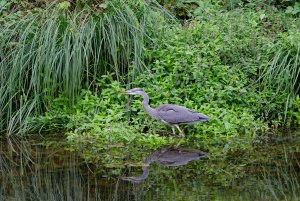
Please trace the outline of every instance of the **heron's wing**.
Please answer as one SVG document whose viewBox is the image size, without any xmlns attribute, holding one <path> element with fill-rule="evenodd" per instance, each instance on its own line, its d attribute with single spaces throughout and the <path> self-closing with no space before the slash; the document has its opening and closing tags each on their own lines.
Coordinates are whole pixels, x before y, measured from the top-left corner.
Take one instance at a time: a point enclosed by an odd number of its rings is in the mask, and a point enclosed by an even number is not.
<svg viewBox="0 0 300 201">
<path fill-rule="evenodd" d="M 193 123 L 191 122 L 202 121 L 206 121 L 209 119 L 206 115 L 199 113 L 196 112 L 184 107 L 176 105 L 170 104 L 163 104 L 156 108 L 157 113 L 160 118 L 161 119 L 166 122 L 170 124 Z"/>
</svg>

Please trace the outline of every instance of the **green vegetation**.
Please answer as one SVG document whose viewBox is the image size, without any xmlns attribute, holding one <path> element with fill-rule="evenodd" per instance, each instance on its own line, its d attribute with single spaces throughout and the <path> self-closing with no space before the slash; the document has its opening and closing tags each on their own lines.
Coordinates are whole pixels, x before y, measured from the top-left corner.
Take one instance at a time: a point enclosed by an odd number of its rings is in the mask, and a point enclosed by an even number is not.
<svg viewBox="0 0 300 201">
<path fill-rule="evenodd" d="M 9 13 L 11 5 L 6 6 L 0 18 L 0 130 L 9 134 L 28 134 L 62 132 L 66 134 L 71 150 L 81 151 L 88 162 L 100 162 L 112 166 L 123 167 L 128 164 L 135 164 L 140 162 L 148 152 L 164 145 L 180 144 L 209 151 L 212 159 L 225 160 L 227 155 L 238 149 L 246 149 L 250 147 L 257 136 L 264 135 L 268 130 L 284 126 L 292 128 L 298 126 L 300 122 L 299 84 L 300 80 L 300 35 L 299 4 L 294 1 L 247 1 L 195 1 L 167 1 L 149 4 L 145 1 L 112 0 L 98 4 L 94 1 L 77 1 L 73 4 L 66 1 L 49 5 L 40 5 L 25 12 L 30 3 L 22 5 L 17 13 Z M 185 126 L 186 139 L 179 139 L 171 136 L 170 128 L 149 118 L 142 108 L 139 97 L 130 98 L 114 93 L 132 87 L 141 87 L 150 95 L 151 105 L 155 107 L 162 103 L 172 103 L 182 105 L 210 116 L 210 122 Z M 231 176 L 242 177 L 242 167 L 229 171 Z M 174 19 L 169 12 L 174 14 L 179 20 Z"/>
<path fill-rule="evenodd" d="M 21 16 L 14 14 L 1 18 L 0 34 L 0 67 L 1 71 L 0 88 L 0 130 L 6 130 L 10 133 L 15 133 L 26 124 L 28 117 L 32 115 L 38 115 L 48 110 L 52 100 L 60 94 L 68 98 L 72 104 L 82 88 L 96 89 L 95 82 L 100 76 L 109 72 L 114 72 L 118 81 L 130 80 L 129 75 L 138 73 L 142 68 L 141 60 L 144 43 L 145 31 L 148 27 L 148 22 L 153 16 L 155 12 L 152 8 L 148 8 L 146 3 L 141 2 L 137 5 L 120 1 L 109 1 L 96 11 L 86 8 L 79 11 L 68 11 L 69 4 L 50 5 L 47 9 L 30 12 Z"/>
</svg>

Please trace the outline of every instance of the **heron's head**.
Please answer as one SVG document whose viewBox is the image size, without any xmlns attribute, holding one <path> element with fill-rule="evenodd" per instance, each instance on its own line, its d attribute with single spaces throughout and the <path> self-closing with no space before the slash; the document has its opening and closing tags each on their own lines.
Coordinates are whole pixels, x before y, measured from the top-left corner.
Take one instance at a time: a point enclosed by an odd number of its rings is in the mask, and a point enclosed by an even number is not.
<svg viewBox="0 0 300 201">
<path fill-rule="evenodd" d="M 143 89 L 139 88 L 134 88 L 126 91 L 120 92 L 117 93 L 121 94 L 136 95 L 137 94 L 142 95 L 140 94 L 144 93 Z"/>
</svg>

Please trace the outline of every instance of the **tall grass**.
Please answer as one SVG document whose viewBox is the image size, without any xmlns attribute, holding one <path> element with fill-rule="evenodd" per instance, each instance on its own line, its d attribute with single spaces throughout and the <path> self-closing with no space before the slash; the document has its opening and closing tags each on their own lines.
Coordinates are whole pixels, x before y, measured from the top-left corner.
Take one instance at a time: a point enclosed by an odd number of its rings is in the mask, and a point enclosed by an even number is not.
<svg viewBox="0 0 300 201">
<path fill-rule="evenodd" d="M 300 43 L 297 50 L 294 54 L 291 50 L 281 50 L 277 52 L 272 61 L 270 66 L 266 70 L 264 75 L 265 75 L 266 80 L 265 84 L 269 85 L 269 87 L 273 87 L 272 86 L 276 88 L 276 93 L 279 93 L 283 91 L 290 93 L 295 93 L 299 92 L 300 86 L 299 86 L 300 64 Z"/>
<path fill-rule="evenodd" d="M 0 22 L 0 109 L 0 131 L 9 133 L 22 132 L 29 116 L 46 111 L 51 105 L 52 98 L 62 93 L 69 98 L 71 104 L 81 87 L 96 87 L 95 83 L 100 76 L 109 72 L 114 72 L 117 79 L 121 81 L 121 75 L 125 75 L 129 70 L 136 74 L 143 68 L 142 59 L 143 48 L 147 25 L 146 21 L 153 17 L 154 12 L 143 0 L 135 6 L 134 2 L 129 3 L 125 0 L 109 1 L 104 11 L 95 11 L 86 9 L 79 12 L 74 11 L 60 10 L 53 5 L 42 11 L 32 13 L 20 18 L 9 16 L 5 18 L 5 22 Z"/>
<path fill-rule="evenodd" d="M 271 62 L 269 66 L 264 71 L 262 74 L 262 79 L 261 86 L 265 89 L 270 89 L 274 92 L 273 97 L 276 98 L 281 96 L 285 96 L 286 102 L 285 106 L 284 119 L 285 120 L 287 116 L 287 111 L 291 104 L 291 101 L 293 101 L 296 94 L 298 94 L 300 89 L 300 44 L 298 44 L 297 48 L 286 49 L 282 49 L 278 50 Z"/>
</svg>

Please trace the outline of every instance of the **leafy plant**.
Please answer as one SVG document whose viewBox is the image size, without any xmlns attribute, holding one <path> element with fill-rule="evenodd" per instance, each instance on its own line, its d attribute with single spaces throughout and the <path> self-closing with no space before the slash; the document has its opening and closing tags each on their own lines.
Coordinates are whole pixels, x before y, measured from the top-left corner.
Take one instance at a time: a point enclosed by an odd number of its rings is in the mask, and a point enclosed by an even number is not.
<svg viewBox="0 0 300 201">
<path fill-rule="evenodd" d="M 300 12 L 300 3 L 298 2 L 296 2 L 294 6 L 288 6 L 285 12 L 285 13 L 293 15 L 298 15 Z"/>
</svg>

